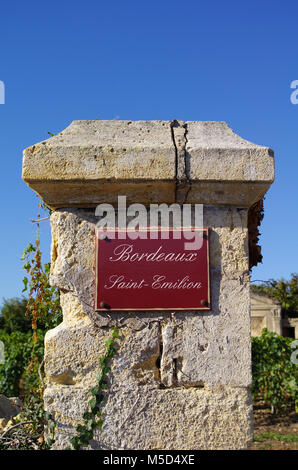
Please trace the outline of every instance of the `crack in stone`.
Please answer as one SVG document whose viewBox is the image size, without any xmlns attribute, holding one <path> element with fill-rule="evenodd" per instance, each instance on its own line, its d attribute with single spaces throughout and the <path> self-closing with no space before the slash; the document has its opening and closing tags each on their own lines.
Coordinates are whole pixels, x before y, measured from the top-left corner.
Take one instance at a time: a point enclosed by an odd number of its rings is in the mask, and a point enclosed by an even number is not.
<svg viewBox="0 0 298 470">
<path fill-rule="evenodd" d="M 159 355 L 156 361 L 156 367 L 158 371 L 158 374 L 160 386 L 161 388 L 163 387 L 161 373 L 161 362 L 163 354 L 163 343 L 162 332 L 162 328 L 160 322 L 159 323 Z"/>
<path fill-rule="evenodd" d="M 171 136 L 175 152 L 175 203 L 177 200 L 177 194 L 178 176 L 178 150 L 177 145 L 175 139 L 174 131 L 174 127 L 177 123 L 177 120 L 173 120 L 170 122 Z"/>
<path fill-rule="evenodd" d="M 175 151 L 175 202 L 181 204 L 186 203 L 189 193 L 191 189 L 190 172 L 190 159 L 188 154 L 186 150 L 187 140 L 187 125 L 184 121 L 172 120 L 170 123 L 171 132 L 171 136 Z M 175 136 L 175 128 L 179 128 L 184 129 L 183 137 L 179 134 Z M 179 167 L 181 163 L 183 159 L 183 169 L 180 176 Z M 181 142 L 175 140 L 177 136 L 181 138 Z"/>
<path fill-rule="evenodd" d="M 187 134 L 188 134 L 188 130 L 187 123 L 184 124 L 185 131 L 184 135 L 185 143 L 184 150 L 185 148 L 185 154 L 184 159 L 185 157 L 184 163 L 185 161 L 185 174 L 188 184 L 188 189 L 185 195 L 185 197 L 183 203 L 186 203 L 189 193 L 191 190 L 192 185 L 190 175 L 190 156 L 186 149 L 188 141 Z"/>
</svg>

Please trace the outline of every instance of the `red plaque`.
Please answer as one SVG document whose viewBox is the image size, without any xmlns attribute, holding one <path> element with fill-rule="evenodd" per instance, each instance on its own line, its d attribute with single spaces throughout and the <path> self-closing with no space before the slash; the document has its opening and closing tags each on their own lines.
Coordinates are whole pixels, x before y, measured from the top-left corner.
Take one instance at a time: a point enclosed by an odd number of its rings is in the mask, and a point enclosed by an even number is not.
<svg viewBox="0 0 298 470">
<path fill-rule="evenodd" d="M 198 248 L 185 249 L 190 242 L 191 229 L 185 235 L 189 235 L 187 240 L 182 232 L 179 240 L 177 230 L 171 228 L 168 232 L 168 239 L 164 239 L 165 229 L 148 229 L 146 233 L 147 239 L 141 238 L 131 239 L 129 232 L 117 230 L 113 239 L 108 236 L 104 239 L 96 238 L 96 278 L 95 311 L 115 311 L 182 310 L 211 310 L 209 264 L 209 232 L 207 228 L 195 228 L 196 233 L 201 239 Z"/>
</svg>

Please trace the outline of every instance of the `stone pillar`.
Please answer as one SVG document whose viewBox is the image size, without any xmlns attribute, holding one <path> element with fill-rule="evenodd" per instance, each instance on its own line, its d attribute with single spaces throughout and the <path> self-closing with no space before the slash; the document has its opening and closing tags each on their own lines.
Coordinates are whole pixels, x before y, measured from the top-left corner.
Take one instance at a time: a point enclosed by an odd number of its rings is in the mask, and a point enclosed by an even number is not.
<svg viewBox="0 0 298 470">
<path fill-rule="evenodd" d="M 44 404 L 57 420 L 56 448 L 68 448 L 70 439 L 86 408 L 99 366 L 98 360 L 112 326 L 117 322 L 120 332 L 117 354 L 113 359 L 108 388 L 103 404 L 104 424 L 90 447 L 97 449 L 245 449 L 252 439 L 250 320 L 248 230 L 247 220 L 248 208 L 262 198 L 274 179 L 273 152 L 268 148 L 253 144 L 237 136 L 224 122 L 138 121 L 74 121 L 65 131 L 24 151 L 23 178 L 54 211 L 51 217 L 52 241 L 51 283 L 60 289 L 64 322 L 46 334 L 45 366 L 47 381 Z M 117 203 L 117 195 L 126 195 L 129 203 L 204 203 L 204 225 L 210 227 L 210 256 L 212 311 L 207 311 L 94 313 L 94 234 L 96 219 L 94 209 L 98 203 Z"/>
</svg>

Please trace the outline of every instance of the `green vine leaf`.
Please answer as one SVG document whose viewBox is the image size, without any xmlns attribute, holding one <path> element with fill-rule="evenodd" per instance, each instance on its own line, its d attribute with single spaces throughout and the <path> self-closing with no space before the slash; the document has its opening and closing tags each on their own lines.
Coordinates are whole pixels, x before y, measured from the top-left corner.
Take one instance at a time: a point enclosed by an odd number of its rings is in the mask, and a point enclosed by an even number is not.
<svg viewBox="0 0 298 470">
<path fill-rule="evenodd" d="M 84 424 L 79 424 L 76 429 L 78 434 L 71 439 L 70 442 L 74 450 L 80 449 L 80 447 L 88 445 L 90 440 L 93 438 L 95 429 L 97 428 L 101 429 L 104 423 L 102 416 L 102 412 L 98 409 L 104 398 L 104 393 L 100 393 L 107 388 L 107 381 L 103 379 L 110 372 L 110 367 L 107 365 L 109 360 L 113 357 L 116 351 L 113 346 L 116 338 L 118 337 L 118 331 L 113 327 L 111 337 L 105 341 L 106 350 L 106 354 L 99 357 L 99 362 L 101 366 L 101 372 L 96 375 L 97 384 L 91 388 L 90 392 L 93 397 L 88 403 L 89 407 L 83 414 Z"/>
<path fill-rule="evenodd" d="M 22 291 L 23 292 L 25 292 L 27 290 L 28 282 L 28 278 L 26 277 L 24 277 L 23 281 L 24 287 Z"/>
<path fill-rule="evenodd" d="M 100 387 L 98 386 L 93 387 L 91 390 L 90 389 L 92 395 L 94 395 L 94 396 L 98 394 L 100 390 Z"/>
</svg>

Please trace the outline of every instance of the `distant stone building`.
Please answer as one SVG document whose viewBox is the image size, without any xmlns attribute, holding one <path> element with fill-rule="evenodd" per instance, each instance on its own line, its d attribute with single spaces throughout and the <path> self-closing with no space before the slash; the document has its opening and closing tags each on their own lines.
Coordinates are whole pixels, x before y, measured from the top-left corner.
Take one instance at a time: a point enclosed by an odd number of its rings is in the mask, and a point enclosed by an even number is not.
<svg viewBox="0 0 298 470">
<path fill-rule="evenodd" d="M 282 335 L 282 319 L 281 306 L 279 302 L 266 296 L 250 292 L 251 304 L 251 332 L 252 336 L 261 336 L 263 328 L 267 328 L 269 331 L 277 333 L 278 335 Z"/>
<path fill-rule="evenodd" d="M 282 319 L 282 335 L 287 337 L 298 338 L 298 318 L 286 318 Z"/>
<path fill-rule="evenodd" d="M 251 303 L 251 332 L 252 336 L 261 336 L 263 328 L 267 328 L 269 331 L 277 333 L 279 335 L 287 337 L 298 338 L 298 318 L 288 318 L 283 315 L 281 305 L 277 300 L 252 292 L 250 293 Z"/>
</svg>

